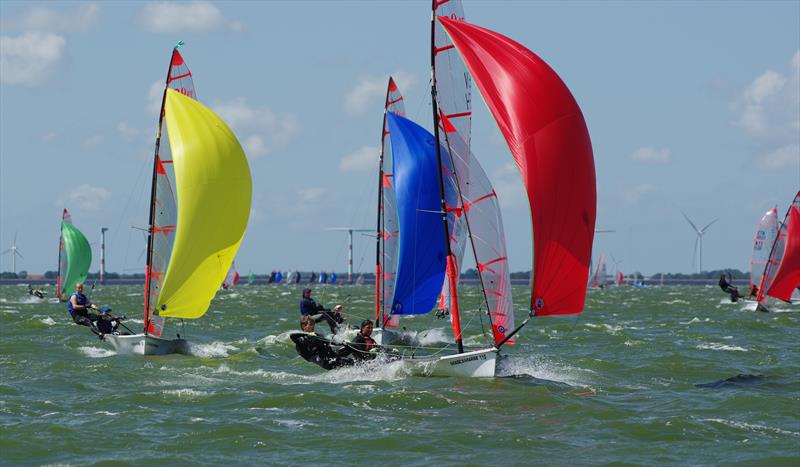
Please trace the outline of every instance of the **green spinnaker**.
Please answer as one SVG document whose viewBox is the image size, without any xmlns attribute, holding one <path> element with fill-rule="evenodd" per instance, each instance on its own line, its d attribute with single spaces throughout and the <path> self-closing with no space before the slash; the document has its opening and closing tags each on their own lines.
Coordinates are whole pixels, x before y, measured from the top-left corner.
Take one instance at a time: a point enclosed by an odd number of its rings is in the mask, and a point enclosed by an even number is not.
<svg viewBox="0 0 800 467">
<path fill-rule="evenodd" d="M 66 256 L 66 271 L 61 286 L 63 295 L 74 289 L 76 283 L 85 281 L 91 264 L 92 256 L 90 244 L 84 235 L 73 225 L 66 222 L 62 222 L 62 241 L 64 245 L 64 253 Z"/>
</svg>

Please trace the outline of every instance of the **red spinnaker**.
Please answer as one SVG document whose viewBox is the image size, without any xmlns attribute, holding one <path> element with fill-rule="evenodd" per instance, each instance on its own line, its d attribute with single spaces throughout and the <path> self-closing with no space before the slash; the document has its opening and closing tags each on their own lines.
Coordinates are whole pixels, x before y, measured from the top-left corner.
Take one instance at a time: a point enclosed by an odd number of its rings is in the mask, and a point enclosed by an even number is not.
<svg viewBox="0 0 800 467">
<path fill-rule="evenodd" d="M 776 273 L 771 285 L 767 291 L 767 295 L 789 302 L 795 289 L 800 285 L 800 210 L 797 206 L 792 206 L 788 214 L 786 221 L 786 229 L 785 250 L 778 270 Z"/>
<path fill-rule="evenodd" d="M 584 307 L 596 214 L 596 192 L 594 162 L 589 134 L 581 111 L 570 91 L 555 72 L 540 58 L 520 44 L 496 32 L 460 21 L 438 17 L 463 59 L 506 140 L 522 176 L 528 194 L 532 217 L 534 240 L 533 290 L 531 306 L 538 316 L 580 313 Z"/>
</svg>

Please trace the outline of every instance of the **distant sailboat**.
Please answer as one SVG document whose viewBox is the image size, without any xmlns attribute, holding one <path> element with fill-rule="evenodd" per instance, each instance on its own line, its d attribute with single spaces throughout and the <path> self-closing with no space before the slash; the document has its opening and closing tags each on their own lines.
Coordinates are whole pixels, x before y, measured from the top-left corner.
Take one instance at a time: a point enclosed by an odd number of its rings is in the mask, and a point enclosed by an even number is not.
<svg viewBox="0 0 800 467">
<path fill-rule="evenodd" d="M 607 260 L 605 254 L 601 253 L 599 258 L 595 269 L 590 281 L 590 287 L 594 289 L 599 288 L 605 288 L 607 281 Z"/>
<path fill-rule="evenodd" d="M 249 271 L 248 281 L 248 285 L 250 286 L 254 285 L 255 281 L 255 274 L 251 271 L 250 273 Z"/>
<path fill-rule="evenodd" d="M 240 282 L 240 276 L 235 266 L 235 261 L 233 261 L 224 280 L 222 284 L 222 289 L 228 289 L 236 285 Z"/>
<path fill-rule="evenodd" d="M 186 352 L 187 342 L 178 335 L 176 339 L 162 338 L 165 318 L 180 318 L 193 319 L 203 316 L 230 268 L 243 237 L 248 222 L 252 192 L 250 172 L 245 154 L 235 135 L 217 115 L 196 100 L 191 74 L 178 50 L 180 43 L 173 50 L 167 75 L 156 138 L 151 195 L 144 304 L 144 333 L 133 335 L 107 335 L 106 339 L 120 352 L 142 352 L 146 355 Z M 225 221 L 221 223 L 218 215 L 225 212 Z M 160 138 L 165 129 L 169 140 Z"/>
<path fill-rule="evenodd" d="M 773 242 L 760 280 L 756 299 L 758 303 L 757 310 L 762 311 L 773 311 L 777 304 L 775 299 L 790 303 L 800 284 L 800 191 L 798 191 L 787 211 L 783 221 L 779 226 Z M 771 234 L 772 230 L 767 229 L 767 235 Z"/>
<path fill-rule="evenodd" d="M 90 244 L 85 236 L 73 225 L 71 216 L 66 208 L 63 209 L 59 242 L 59 250 L 58 273 L 56 283 L 57 296 L 59 301 L 67 301 L 70 293 L 78 282 L 85 282 L 91 265 L 92 256 Z"/>
</svg>

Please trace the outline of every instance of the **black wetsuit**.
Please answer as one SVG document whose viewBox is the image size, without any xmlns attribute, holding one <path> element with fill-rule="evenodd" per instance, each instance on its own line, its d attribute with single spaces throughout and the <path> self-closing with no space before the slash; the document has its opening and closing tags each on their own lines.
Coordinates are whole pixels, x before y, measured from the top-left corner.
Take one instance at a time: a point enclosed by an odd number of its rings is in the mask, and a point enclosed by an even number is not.
<svg viewBox="0 0 800 467">
<path fill-rule="evenodd" d="M 290 333 L 290 338 L 295 344 L 296 350 L 301 357 L 310 362 L 314 363 L 327 370 L 329 370 L 343 366 L 353 365 L 354 361 L 339 355 L 331 347 L 329 341 L 314 334 L 302 332 Z"/>
<path fill-rule="evenodd" d="M 377 353 L 371 352 L 372 349 L 376 347 L 376 343 L 371 337 L 363 335 L 359 332 L 352 342 L 345 345 L 342 350 L 339 351 L 339 356 L 344 357 L 352 355 L 356 360 L 371 360 L 377 357 Z"/>
<path fill-rule="evenodd" d="M 311 297 L 307 298 L 302 298 L 300 302 L 300 313 L 302 317 L 308 315 L 314 317 L 316 324 L 324 320 L 329 325 L 331 332 L 335 334 L 338 326 L 340 324 L 344 321 L 342 315 L 331 313 L 331 309 L 327 309 L 322 305 L 317 303 Z"/>
<path fill-rule="evenodd" d="M 739 293 L 737 287 L 731 285 L 723 275 L 720 279 L 718 284 L 722 290 L 726 293 L 730 294 L 731 300 L 732 302 L 736 302 L 739 298 L 743 298 Z"/>
</svg>

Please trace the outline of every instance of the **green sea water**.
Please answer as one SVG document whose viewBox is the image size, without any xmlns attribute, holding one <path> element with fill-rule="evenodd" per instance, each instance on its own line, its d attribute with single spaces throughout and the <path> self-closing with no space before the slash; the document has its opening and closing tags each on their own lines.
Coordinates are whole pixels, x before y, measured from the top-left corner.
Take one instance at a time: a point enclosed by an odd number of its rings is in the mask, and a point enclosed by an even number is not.
<svg viewBox="0 0 800 467">
<path fill-rule="evenodd" d="M 192 342 L 192 356 L 118 356 L 85 328 L 72 324 L 63 304 L 37 300 L 15 285 L 0 288 L 0 464 L 143 465 L 301 465 L 589 465 L 616 463 L 656 465 L 800 465 L 800 313 L 753 313 L 723 301 L 719 289 L 706 287 L 623 288 L 589 292 L 585 314 L 534 319 L 505 353 L 504 377 L 484 380 L 412 376 L 402 362 L 326 371 L 299 358 L 285 334 L 297 328 L 300 286 L 243 286 L 218 294 L 206 316 L 181 326 L 171 321 L 166 333 L 180 332 Z M 131 318 L 127 324 L 139 330 L 142 298 L 140 286 L 96 287 L 93 300 Z M 352 322 L 371 315 L 373 291 L 368 287 L 317 287 L 315 297 L 329 305 L 343 301 Z M 423 339 L 432 344 L 449 340 L 449 322 L 425 315 L 404 321 L 411 329 L 433 329 Z M 466 312 L 466 343 L 475 346 L 483 341 L 480 319 Z M 463 287 L 462 308 L 475 310 L 479 303 L 478 288 Z M 525 317 L 526 290 L 515 288 L 518 322 Z"/>
</svg>

